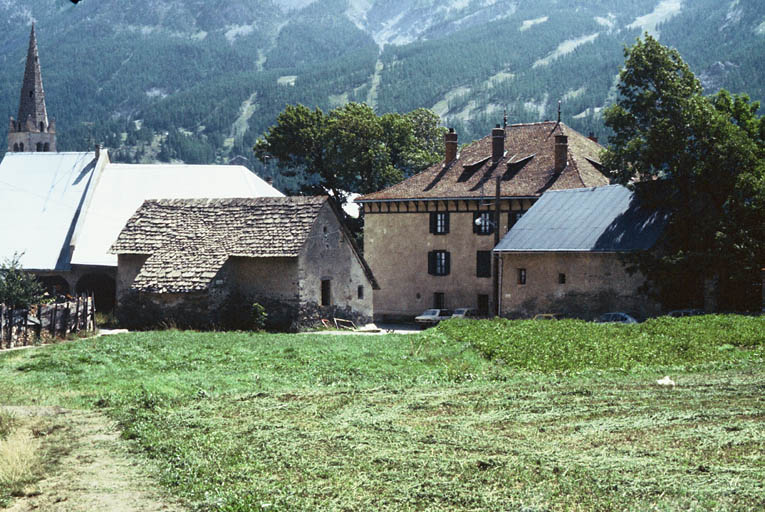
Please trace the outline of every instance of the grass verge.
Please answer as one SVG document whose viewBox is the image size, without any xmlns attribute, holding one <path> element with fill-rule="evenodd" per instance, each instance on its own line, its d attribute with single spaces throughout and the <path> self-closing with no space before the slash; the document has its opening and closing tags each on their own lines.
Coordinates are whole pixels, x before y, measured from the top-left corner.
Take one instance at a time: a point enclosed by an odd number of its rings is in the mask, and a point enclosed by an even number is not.
<svg viewBox="0 0 765 512">
<path fill-rule="evenodd" d="M 0 410 L 0 505 L 8 504 L 13 496 L 17 496 L 23 493 L 23 489 L 29 484 L 39 479 L 40 475 L 39 469 L 41 444 L 39 440 L 34 438 L 31 432 L 20 426 L 14 415 L 5 411 Z"/>
<path fill-rule="evenodd" d="M 451 322 L 417 335 L 375 337 L 176 332 L 136 333 L 0 355 L 0 379 L 10 384 L 0 389 L 0 403 L 41 403 L 100 408 L 116 419 L 135 449 L 159 462 L 159 481 L 202 511 L 299 510 L 765 510 L 765 372 L 762 319 L 724 318 L 683 319 L 630 332 L 617 327 L 558 322 Z M 672 389 L 657 385 L 655 380 L 669 372 L 678 385 Z M 577 346 L 589 357 L 577 356 Z"/>
</svg>

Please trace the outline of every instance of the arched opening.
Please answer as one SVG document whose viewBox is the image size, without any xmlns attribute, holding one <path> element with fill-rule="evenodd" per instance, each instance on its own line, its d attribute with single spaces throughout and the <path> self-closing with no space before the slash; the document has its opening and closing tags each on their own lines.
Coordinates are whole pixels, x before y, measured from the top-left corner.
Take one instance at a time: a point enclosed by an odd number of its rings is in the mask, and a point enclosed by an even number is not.
<svg viewBox="0 0 765 512">
<path fill-rule="evenodd" d="M 20 152 L 24 152 L 24 144 L 22 143 L 20 143 Z"/>
<path fill-rule="evenodd" d="M 43 144 L 41 142 L 37 142 L 39 143 L 36 143 L 36 151 L 38 152 L 42 152 L 43 148 Z"/>
<path fill-rule="evenodd" d="M 44 132 L 45 131 L 44 127 L 44 123 L 42 122 L 41 121 L 39 125 L 40 127 L 40 132 Z"/>
<path fill-rule="evenodd" d="M 45 152 L 49 152 L 50 150 L 50 144 L 46 142 L 44 145 L 44 147 L 43 151 Z"/>
<path fill-rule="evenodd" d="M 19 152 L 19 145 L 18 143 L 14 143 L 13 148 L 13 152 Z"/>
<path fill-rule="evenodd" d="M 71 292 L 69 283 L 61 276 L 43 276 L 38 278 L 39 283 L 40 282 L 47 293 L 52 297 L 56 297 L 62 295 L 67 295 Z"/>
<path fill-rule="evenodd" d="M 96 310 L 102 312 L 107 313 L 113 311 L 115 303 L 116 287 L 115 279 L 103 273 L 91 273 L 83 276 L 77 283 L 76 290 L 76 294 L 94 294 L 95 300 Z"/>
</svg>

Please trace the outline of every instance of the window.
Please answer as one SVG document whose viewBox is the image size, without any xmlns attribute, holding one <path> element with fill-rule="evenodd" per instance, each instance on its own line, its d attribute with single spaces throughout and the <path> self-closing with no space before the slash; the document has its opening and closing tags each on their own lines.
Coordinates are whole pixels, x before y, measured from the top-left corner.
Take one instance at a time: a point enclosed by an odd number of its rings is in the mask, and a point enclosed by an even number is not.
<svg viewBox="0 0 765 512">
<path fill-rule="evenodd" d="M 527 277 L 525 268 L 518 268 L 517 271 L 517 283 L 520 285 L 525 285 Z"/>
<path fill-rule="evenodd" d="M 564 273 L 559 273 L 558 276 L 558 284 L 565 284 L 566 282 L 566 274 Z"/>
<path fill-rule="evenodd" d="M 437 276 L 444 276 L 450 274 L 450 253 L 442 250 L 432 251 L 428 253 L 428 273 Z"/>
<path fill-rule="evenodd" d="M 476 277 L 491 277 L 491 251 L 477 251 L 477 258 Z"/>
<path fill-rule="evenodd" d="M 430 214 L 430 233 L 439 235 L 449 233 L 449 212 L 434 212 Z"/>
<path fill-rule="evenodd" d="M 520 210 L 518 211 L 512 211 L 508 213 L 508 230 L 509 230 L 515 225 L 525 212 L 526 211 Z"/>
<path fill-rule="evenodd" d="M 473 232 L 480 235 L 491 235 L 494 231 L 494 225 L 492 219 L 492 212 L 485 211 L 487 212 L 475 212 L 473 222 Z"/>
<path fill-rule="evenodd" d="M 44 132 L 45 131 L 44 127 L 44 123 L 42 122 L 40 122 L 40 132 Z"/>
<path fill-rule="evenodd" d="M 364 298 L 364 287 L 360 285 L 357 289 L 357 297 L 359 300 L 363 300 Z"/>
<path fill-rule="evenodd" d="M 13 148 L 13 152 L 19 152 L 19 147 L 18 143 L 14 143 Z"/>
<path fill-rule="evenodd" d="M 436 309 L 445 309 L 445 294 L 442 292 L 435 292 L 433 296 L 433 307 Z"/>
<path fill-rule="evenodd" d="M 23 152 L 24 152 L 24 143 L 20 143 L 20 151 Z"/>
<path fill-rule="evenodd" d="M 321 306 L 327 306 L 331 305 L 331 280 L 326 279 L 321 281 Z"/>
</svg>

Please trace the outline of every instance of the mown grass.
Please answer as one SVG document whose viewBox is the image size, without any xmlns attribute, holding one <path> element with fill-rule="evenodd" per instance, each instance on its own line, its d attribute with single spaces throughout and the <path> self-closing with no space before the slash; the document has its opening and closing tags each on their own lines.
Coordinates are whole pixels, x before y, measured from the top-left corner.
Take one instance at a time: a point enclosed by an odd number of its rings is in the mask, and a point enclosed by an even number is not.
<svg viewBox="0 0 765 512">
<path fill-rule="evenodd" d="M 622 327 L 562 322 L 449 322 L 418 335 L 376 337 L 226 333 L 141 333 L 82 341 L 0 356 L 0 403 L 38 403 L 100 408 L 115 418 L 136 449 L 160 462 L 160 481 L 188 501 L 191 510 L 227 511 L 266 510 L 752 510 L 765 509 L 765 377 L 763 319 L 710 317 L 644 324 L 631 333 Z M 674 388 L 659 387 L 655 380 L 669 372 L 678 385 Z"/>
<path fill-rule="evenodd" d="M 6 411 L 0 410 L 0 506 L 4 506 L 11 502 L 12 497 L 20 494 L 25 486 L 39 479 L 40 441 L 34 438 L 31 432 L 21 427 L 18 420 L 13 414 Z"/>
</svg>

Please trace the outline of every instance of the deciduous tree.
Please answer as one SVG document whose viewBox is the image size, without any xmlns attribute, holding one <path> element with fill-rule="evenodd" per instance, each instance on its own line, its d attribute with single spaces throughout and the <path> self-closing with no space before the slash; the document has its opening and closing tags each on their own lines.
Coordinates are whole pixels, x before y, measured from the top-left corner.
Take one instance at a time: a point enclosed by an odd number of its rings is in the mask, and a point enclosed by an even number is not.
<svg viewBox="0 0 765 512">
<path fill-rule="evenodd" d="M 669 211 L 671 218 L 658 251 L 637 257 L 638 266 L 648 277 L 663 302 L 670 307 L 691 305 L 702 301 L 704 283 L 721 301 L 720 306 L 743 309 L 754 296 L 754 283 L 759 268 L 765 264 L 765 124 L 757 112 L 760 106 L 745 95 L 733 96 L 723 90 L 711 97 L 705 97 L 700 83 L 676 50 L 667 48 L 648 35 L 625 51 L 626 61 L 618 83 L 619 99 L 605 114 L 605 123 L 615 132 L 603 156 L 603 163 L 618 183 L 629 184 L 643 182 L 636 188 L 647 204 Z"/>
</svg>

